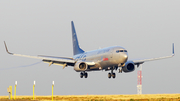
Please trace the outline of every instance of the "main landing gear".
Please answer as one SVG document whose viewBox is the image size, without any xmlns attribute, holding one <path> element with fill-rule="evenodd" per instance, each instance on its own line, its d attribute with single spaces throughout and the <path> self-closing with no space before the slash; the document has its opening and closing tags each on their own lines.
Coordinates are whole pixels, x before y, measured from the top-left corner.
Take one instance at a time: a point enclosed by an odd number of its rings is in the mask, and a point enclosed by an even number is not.
<svg viewBox="0 0 180 101">
<path fill-rule="evenodd" d="M 80 74 L 80 78 L 83 78 L 83 75 L 85 79 L 86 78 L 88 77 L 88 73 L 84 72 L 81 72 Z"/>
<path fill-rule="evenodd" d="M 114 78 L 117 76 L 115 75 L 117 74 L 113 73 L 113 69 L 112 68 L 111 73 L 108 73 L 108 78 L 112 78 L 110 77 Z"/>
</svg>

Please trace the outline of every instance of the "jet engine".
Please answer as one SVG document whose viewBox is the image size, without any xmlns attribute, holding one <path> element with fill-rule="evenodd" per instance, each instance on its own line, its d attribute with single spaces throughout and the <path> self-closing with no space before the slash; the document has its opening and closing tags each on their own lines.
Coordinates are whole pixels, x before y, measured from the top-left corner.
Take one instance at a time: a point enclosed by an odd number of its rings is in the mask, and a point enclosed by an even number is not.
<svg viewBox="0 0 180 101">
<path fill-rule="evenodd" d="M 126 73 L 127 72 L 131 72 L 135 70 L 135 66 L 133 61 L 128 61 L 126 62 L 124 67 L 122 67 L 122 70 Z"/>
<path fill-rule="evenodd" d="M 82 62 L 77 62 L 74 66 L 74 70 L 79 72 L 84 71 L 88 69 L 88 65 L 84 62 L 80 61 Z"/>
</svg>

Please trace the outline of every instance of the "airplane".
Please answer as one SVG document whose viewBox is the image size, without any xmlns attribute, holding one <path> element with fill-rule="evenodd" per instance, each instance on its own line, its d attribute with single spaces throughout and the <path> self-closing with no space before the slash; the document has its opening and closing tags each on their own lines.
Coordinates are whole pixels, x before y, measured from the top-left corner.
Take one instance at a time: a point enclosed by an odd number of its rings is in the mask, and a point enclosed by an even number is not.
<svg viewBox="0 0 180 101">
<path fill-rule="evenodd" d="M 29 58 L 42 59 L 43 62 L 48 63 L 49 63 L 49 66 L 53 65 L 51 64 L 63 66 L 63 69 L 68 66 L 72 66 L 76 72 L 80 72 L 80 78 L 86 78 L 88 77 L 88 73 L 86 72 L 95 71 L 100 71 L 104 70 L 106 71 L 110 71 L 108 74 L 108 78 L 115 78 L 116 76 L 116 74 L 112 71 L 117 70 L 119 70 L 119 73 L 125 72 L 126 73 L 132 72 L 135 70 L 135 66 L 140 67 L 138 66 L 144 63 L 144 62 L 169 58 L 173 57 L 175 55 L 174 52 L 174 42 L 172 45 L 172 55 L 168 56 L 161 57 L 155 58 L 144 59 L 136 60 L 128 60 L 128 51 L 124 48 L 120 46 L 113 46 L 105 48 L 95 50 L 91 51 L 85 51 L 81 49 L 79 45 L 77 36 L 75 28 L 74 23 L 75 22 L 71 21 L 72 34 L 73 52 L 74 56 L 72 57 L 62 57 L 48 56 L 40 55 L 36 56 L 32 56 L 26 55 L 16 54 L 9 52 L 7 47 L 5 41 L 4 42 L 6 50 L 7 53 L 16 56 L 25 57 Z"/>
</svg>

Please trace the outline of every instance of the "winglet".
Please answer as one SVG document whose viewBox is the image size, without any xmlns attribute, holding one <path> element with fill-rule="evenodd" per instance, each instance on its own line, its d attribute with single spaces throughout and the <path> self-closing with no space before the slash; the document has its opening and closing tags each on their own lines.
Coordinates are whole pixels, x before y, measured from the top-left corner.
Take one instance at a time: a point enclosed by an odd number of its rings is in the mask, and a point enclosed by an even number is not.
<svg viewBox="0 0 180 101">
<path fill-rule="evenodd" d="M 10 53 L 7 48 L 5 41 L 4 42 L 6 50 L 7 53 L 13 55 L 13 53 Z"/>
<path fill-rule="evenodd" d="M 174 42 L 172 45 L 172 56 L 174 56 L 175 55 L 174 50 Z"/>
</svg>

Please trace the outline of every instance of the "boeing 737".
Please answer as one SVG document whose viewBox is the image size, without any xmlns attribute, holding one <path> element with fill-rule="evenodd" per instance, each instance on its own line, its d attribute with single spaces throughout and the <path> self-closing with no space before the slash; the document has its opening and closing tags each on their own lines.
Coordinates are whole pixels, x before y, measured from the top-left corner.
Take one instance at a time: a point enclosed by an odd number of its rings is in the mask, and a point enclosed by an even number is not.
<svg viewBox="0 0 180 101">
<path fill-rule="evenodd" d="M 86 52 L 80 48 L 77 37 L 73 21 L 71 21 L 72 34 L 73 52 L 74 56 L 72 57 L 63 57 L 45 56 L 44 55 L 32 56 L 26 55 L 16 54 L 9 52 L 5 42 L 4 42 L 7 53 L 12 55 L 17 56 L 23 57 L 40 59 L 44 62 L 49 64 L 50 67 L 52 64 L 57 65 L 59 65 L 63 67 L 63 69 L 68 66 L 74 67 L 74 69 L 76 72 L 80 72 L 80 78 L 86 78 L 88 77 L 88 73 L 86 72 L 95 71 L 99 71 L 101 70 L 110 71 L 108 74 L 108 78 L 115 78 L 116 76 L 116 74 L 112 71 L 117 70 L 119 70 L 119 73 L 126 72 L 124 73 L 132 72 L 135 70 L 135 66 L 140 67 L 138 66 L 142 64 L 145 62 L 150 61 L 163 59 L 168 58 L 170 58 L 174 56 L 174 43 L 172 46 L 172 55 L 168 56 L 161 57 L 157 58 L 153 58 L 136 60 L 128 60 L 128 51 L 124 48 L 120 46 L 114 46 L 100 49 Z"/>
</svg>

